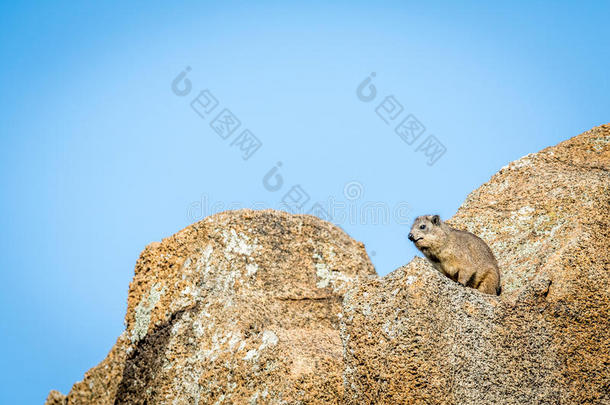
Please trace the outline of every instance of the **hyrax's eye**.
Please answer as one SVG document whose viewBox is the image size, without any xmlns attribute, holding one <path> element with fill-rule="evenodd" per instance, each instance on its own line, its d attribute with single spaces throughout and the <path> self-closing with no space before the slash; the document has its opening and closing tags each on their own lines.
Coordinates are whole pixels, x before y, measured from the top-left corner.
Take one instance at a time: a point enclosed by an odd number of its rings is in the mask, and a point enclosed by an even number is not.
<svg viewBox="0 0 610 405">
<path fill-rule="evenodd" d="M 425 230 L 426 226 L 427 225 L 423 224 L 422 225 L 421 224 L 419 228 L 423 230 L 424 228 Z"/>
</svg>

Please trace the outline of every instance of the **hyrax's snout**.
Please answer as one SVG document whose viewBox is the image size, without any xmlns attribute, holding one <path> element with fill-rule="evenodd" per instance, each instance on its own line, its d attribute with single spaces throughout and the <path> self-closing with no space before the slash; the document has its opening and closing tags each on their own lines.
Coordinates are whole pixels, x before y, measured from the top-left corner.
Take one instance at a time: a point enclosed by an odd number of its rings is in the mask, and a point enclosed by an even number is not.
<svg viewBox="0 0 610 405">
<path fill-rule="evenodd" d="M 415 239 L 413 234 L 411 233 L 408 234 L 408 238 L 410 241 L 414 241 L 414 239 Z"/>
</svg>

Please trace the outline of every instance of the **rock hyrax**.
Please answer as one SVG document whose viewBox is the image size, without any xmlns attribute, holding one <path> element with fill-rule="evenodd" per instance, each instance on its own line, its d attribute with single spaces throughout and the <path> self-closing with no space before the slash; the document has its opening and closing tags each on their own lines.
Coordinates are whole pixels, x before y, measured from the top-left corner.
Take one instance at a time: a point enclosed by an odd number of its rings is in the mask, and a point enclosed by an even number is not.
<svg viewBox="0 0 610 405">
<path fill-rule="evenodd" d="M 438 215 L 419 216 L 415 219 L 408 237 L 433 265 L 438 270 L 448 277 L 464 286 L 470 287 L 489 294 L 499 295 L 501 291 L 499 269 L 495 258 L 491 250 L 484 241 L 472 233 L 455 229 L 444 223 Z"/>
</svg>

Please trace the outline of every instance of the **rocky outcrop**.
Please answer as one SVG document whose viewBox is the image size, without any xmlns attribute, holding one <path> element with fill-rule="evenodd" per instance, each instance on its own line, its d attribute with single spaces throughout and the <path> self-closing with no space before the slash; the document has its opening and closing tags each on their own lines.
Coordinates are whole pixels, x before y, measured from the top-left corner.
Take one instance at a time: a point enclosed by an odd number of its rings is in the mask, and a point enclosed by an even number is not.
<svg viewBox="0 0 610 405">
<path fill-rule="evenodd" d="M 425 260 L 418 258 L 385 277 L 360 283 L 345 296 L 342 330 L 346 367 L 346 403 L 359 404 L 433 403 L 438 404 L 609 404 L 610 398 L 610 126 L 605 125 L 509 164 L 469 196 L 458 212 L 449 222 L 455 227 L 471 231 L 486 240 L 497 257 L 502 273 L 503 293 L 499 298 L 462 287 L 436 272 Z"/>
<path fill-rule="evenodd" d="M 375 271 L 362 244 L 354 241 L 337 227 L 308 215 L 290 215 L 282 212 L 243 210 L 218 214 L 207 218 L 158 243 L 148 245 L 137 261 L 134 278 L 129 288 L 126 328 L 104 361 L 86 373 L 84 380 L 75 384 L 65 399 L 54 390 L 49 396 L 47 404 L 175 404 L 338 403 L 343 395 L 343 364 L 339 328 L 342 297 L 348 285 L 359 278 L 374 275 Z"/>
<path fill-rule="evenodd" d="M 301 404 L 314 403 L 385 404 L 543 404 L 610 403 L 610 129 L 605 125 L 507 165 L 470 196 L 449 223 L 483 237 L 494 252 L 501 267 L 503 294 L 498 297 L 461 287 L 435 270 L 420 257 L 382 278 L 377 277 L 361 243 L 354 242 L 340 229 L 315 217 L 270 211 L 233 211 L 211 216 L 158 243 L 147 246 L 137 262 L 134 278 L 129 288 L 126 328 L 104 361 L 85 374 L 66 397 L 52 390 L 46 404 Z"/>
</svg>

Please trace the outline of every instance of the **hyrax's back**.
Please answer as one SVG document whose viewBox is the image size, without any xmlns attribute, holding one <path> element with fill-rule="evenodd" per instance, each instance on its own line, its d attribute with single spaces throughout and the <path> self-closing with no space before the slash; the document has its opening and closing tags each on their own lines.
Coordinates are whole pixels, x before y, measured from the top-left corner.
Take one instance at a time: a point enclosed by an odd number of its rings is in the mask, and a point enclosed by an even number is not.
<svg viewBox="0 0 610 405">
<path fill-rule="evenodd" d="M 457 256 L 458 254 L 464 262 L 462 266 L 466 268 L 460 270 L 469 274 L 467 285 L 489 294 L 500 294 L 500 276 L 498 264 L 493 253 L 487 244 L 479 237 L 469 232 L 451 228 L 451 232 L 454 236 L 457 243 L 455 247 Z"/>
</svg>

